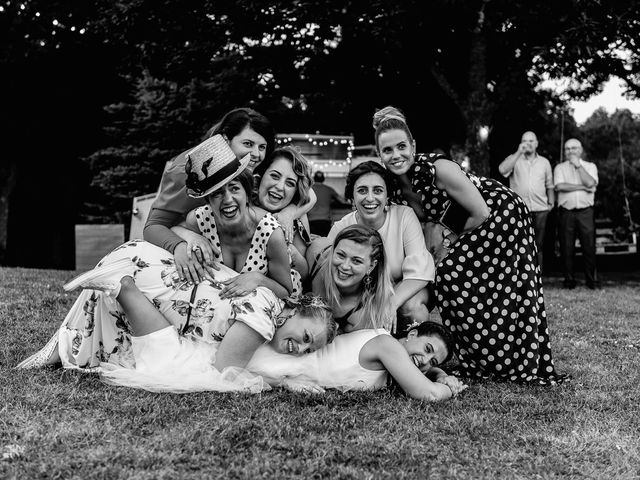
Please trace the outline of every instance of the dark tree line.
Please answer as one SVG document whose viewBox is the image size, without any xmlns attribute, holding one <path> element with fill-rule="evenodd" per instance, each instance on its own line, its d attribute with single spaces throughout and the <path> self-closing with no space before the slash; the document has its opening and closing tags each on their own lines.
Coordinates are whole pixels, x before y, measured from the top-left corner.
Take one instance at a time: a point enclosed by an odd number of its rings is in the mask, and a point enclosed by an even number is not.
<svg viewBox="0 0 640 480">
<path fill-rule="evenodd" d="M 552 146 L 557 142 L 560 113 L 568 99 L 584 97 L 596 91 L 612 72 L 627 80 L 630 92 L 639 88 L 636 38 L 640 30 L 640 7 L 635 3 L 598 0 L 561 0 L 543 3 L 520 0 L 353 1 L 241 0 L 230 2 L 199 0 L 68 0 L 64 1 L 8 0 L 1 9 L 3 129 L 7 141 L 0 165 L 0 263 L 58 267 L 73 266 L 67 246 L 73 244 L 73 224 L 84 222 L 127 222 L 133 196 L 154 191 L 165 161 L 201 139 L 206 130 L 230 108 L 249 105 L 270 117 L 279 132 L 316 132 L 354 135 L 357 144 L 372 143 L 371 116 L 375 109 L 391 103 L 405 110 L 422 151 L 461 143 L 467 148 L 478 172 L 496 176 L 497 163 L 510 152 L 523 130 L 533 129 Z M 548 76 L 570 76 L 575 82 L 563 95 L 535 89 Z M 478 140 L 479 127 L 490 128 L 488 143 Z"/>
</svg>

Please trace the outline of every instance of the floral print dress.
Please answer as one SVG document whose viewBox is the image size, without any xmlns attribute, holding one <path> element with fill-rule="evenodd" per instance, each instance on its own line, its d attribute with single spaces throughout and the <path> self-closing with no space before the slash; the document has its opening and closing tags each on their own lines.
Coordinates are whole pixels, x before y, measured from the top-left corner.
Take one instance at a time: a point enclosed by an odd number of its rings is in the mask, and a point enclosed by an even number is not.
<svg viewBox="0 0 640 480">
<path fill-rule="evenodd" d="M 98 265 L 104 265 L 122 258 L 131 258 L 136 264 L 135 282 L 137 286 L 175 328 L 181 335 L 213 344 L 221 340 L 231 324 L 241 320 L 270 341 L 276 329 L 276 319 L 283 309 L 283 303 L 268 289 L 260 287 L 249 295 L 223 300 L 218 297 L 223 287 L 218 277 L 207 280 L 195 286 L 181 280 L 176 270 L 173 255 L 163 249 L 142 240 L 133 240 L 118 247 L 102 259 Z M 43 366 L 57 349 L 64 367 L 88 370 L 96 370 L 105 363 L 124 368 L 136 368 L 131 343 L 131 329 L 125 313 L 116 300 L 100 291 L 83 290 L 67 315 L 61 326 L 44 348 L 21 363 L 18 367 L 29 368 Z M 273 230 L 270 216 L 260 222 L 253 237 L 251 251 L 241 271 L 263 271 L 267 268 L 266 245 Z M 221 279 L 230 278 L 228 274 Z"/>
<path fill-rule="evenodd" d="M 540 273 L 537 262 L 534 234 L 526 206 L 516 193 L 495 180 L 468 174 L 468 178 L 478 189 L 490 209 L 490 217 L 474 230 L 462 234 L 437 267 L 435 289 L 438 307 L 444 324 L 452 333 L 462 373 L 468 377 L 496 378 L 519 382 L 547 384 L 562 381 L 565 377 L 556 373 L 551 352 Z M 408 173 L 414 193 L 420 196 L 425 221 L 438 222 L 449 203 L 447 192 L 436 187 L 434 161 L 443 157 L 432 155 L 417 155 L 414 165 Z M 407 205 L 399 188 L 394 188 L 392 201 Z"/>
</svg>

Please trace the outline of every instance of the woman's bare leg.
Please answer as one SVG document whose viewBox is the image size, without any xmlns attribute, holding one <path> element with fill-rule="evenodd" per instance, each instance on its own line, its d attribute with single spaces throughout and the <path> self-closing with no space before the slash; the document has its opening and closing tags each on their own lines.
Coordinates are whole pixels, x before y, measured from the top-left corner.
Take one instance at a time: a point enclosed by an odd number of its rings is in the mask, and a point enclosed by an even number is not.
<svg viewBox="0 0 640 480">
<path fill-rule="evenodd" d="M 141 336 L 149 334 L 167 327 L 171 325 L 164 317 L 138 288 L 131 276 L 126 276 L 121 279 L 121 286 L 119 294 L 116 298 L 123 310 L 133 330 L 134 336 Z"/>
</svg>

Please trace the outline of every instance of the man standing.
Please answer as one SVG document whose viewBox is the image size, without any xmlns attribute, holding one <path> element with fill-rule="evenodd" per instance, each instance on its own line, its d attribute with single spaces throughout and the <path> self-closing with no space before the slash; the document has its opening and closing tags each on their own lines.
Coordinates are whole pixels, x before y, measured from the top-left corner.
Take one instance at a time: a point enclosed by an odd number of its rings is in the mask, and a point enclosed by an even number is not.
<svg viewBox="0 0 640 480">
<path fill-rule="evenodd" d="M 553 208 L 555 197 L 551 166 L 547 159 L 537 154 L 538 141 L 536 135 L 532 131 L 527 131 L 522 136 L 520 144 L 516 152 L 508 156 L 499 166 L 499 172 L 510 180 L 510 188 L 520 195 L 531 212 L 531 218 L 535 233 L 535 239 L 538 252 L 538 263 L 541 273 L 543 268 L 543 251 L 545 231 L 548 213 Z"/>
<path fill-rule="evenodd" d="M 313 234 L 321 236 L 326 236 L 331 229 L 332 223 L 331 206 L 346 207 L 350 206 L 334 189 L 329 186 L 324 184 L 325 177 L 323 172 L 317 171 L 314 175 L 314 182 L 312 188 L 316 195 L 317 200 L 314 206 L 307 215 L 311 232 Z"/>
<path fill-rule="evenodd" d="M 565 161 L 556 166 L 554 172 L 554 180 L 555 188 L 558 193 L 559 216 L 558 221 L 558 230 L 564 273 L 564 287 L 572 289 L 576 286 L 573 263 L 576 234 L 580 241 L 583 256 L 586 284 L 588 288 L 594 289 L 599 287 L 596 268 L 595 233 L 594 210 L 594 195 L 598 182 L 598 174 L 596 164 L 582 160 L 583 147 L 577 139 L 572 138 L 565 142 Z"/>
</svg>

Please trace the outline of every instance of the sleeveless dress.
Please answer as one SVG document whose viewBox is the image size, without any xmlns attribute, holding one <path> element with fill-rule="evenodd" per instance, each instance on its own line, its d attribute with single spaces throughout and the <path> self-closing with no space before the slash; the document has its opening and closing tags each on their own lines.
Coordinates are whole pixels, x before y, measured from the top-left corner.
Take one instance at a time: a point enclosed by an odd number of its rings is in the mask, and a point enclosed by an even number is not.
<svg viewBox="0 0 640 480">
<path fill-rule="evenodd" d="M 367 342 L 380 335 L 391 335 L 384 329 L 364 329 L 336 336 L 333 342 L 314 352 L 298 357 L 278 353 L 268 345 L 262 345 L 256 352 L 246 368 L 261 377 L 272 386 L 276 386 L 282 383 L 285 379 L 313 384 L 326 388 L 331 388 L 343 391 L 356 390 L 376 390 L 384 388 L 387 384 L 388 374 L 387 370 L 370 370 L 361 366 L 359 360 L 360 351 Z"/>
<path fill-rule="evenodd" d="M 438 306 L 444 324 L 452 333 L 462 374 L 469 377 L 496 378 L 518 382 L 549 384 L 562 382 L 567 376 L 556 374 L 551 352 L 540 273 L 537 263 L 537 253 L 534 234 L 527 207 L 518 195 L 498 181 L 466 173 L 467 177 L 478 189 L 490 209 L 490 217 L 474 230 L 462 234 L 446 256 L 437 267 L 435 289 Z M 435 167 L 432 162 L 443 157 L 432 154 L 416 156 L 416 161 L 408 173 L 414 192 L 420 195 L 423 212 L 427 221 L 437 222 L 448 206 L 449 198 L 446 191 L 438 189 L 435 183 Z M 398 185 L 393 188 L 393 201 L 406 204 Z"/>
<path fill-rule="evenodd" d="M 223 286 L 219 282 L 238 274 L 227 267 L 221 267 L 214 278 L 193 286 L 181 281 L 175 267 L 173 255 L 163 249 L 142 240 L 133 240 L 118 247 L 102 259 L 98 265 L 104 265 L 122 258 L 130 258 L 137 264 L 136 285 L 183 337 L 190 337 L 210 344 L 219 342 L 234 321 L 242 321 L 258 332 L 268 341 L 274 336 L 276 319 L 284 305 L 268 288 L 260 287 L 246 296 L 223 300 L 218 297 Z M 19 364 L 17 368 L 33 368 L 43 366 L 55 351 L 59 353 L 63 367 L 98 372 L 108 364 L 126 368 L 135 368 L 131 329 L 124 312 L 116 300 L 100 291 L 83 290 L 67 315 L 61 326 L 44 348 Z M 242 270 L 257 269 L 266 270 L 266 244 L 274 228 L 270 227 L 273 216 L 261 219 L 254 235 L 250 253 Z"/>
<path fill-rule="evenodd" d="M 268 271 L 268 266 L 266 250 L 268 240 L 275 229 L 280 227 L 276 218 L 271 213 L 266 213 L 260 221 L 255 231 L 251 244 L 251 248 L 244 266 L 240 273 L 253 272 L 257 272 L 267 275 Z M 195 209 L 196 217 L 201 234 L 220 250 L 220 241 L 213 215 L 209 204 Z M 302 293 L 302 286 L 300 274 L 291 267 L 290 273 L 293 287 L 291 296 L 295 296 Z M 222 254 L 219 253 L 214 256 L 217 262 L 223 263 Z M 289 252 L 289 261 L 291 265 L 291 256 Z"/>
</svg>

